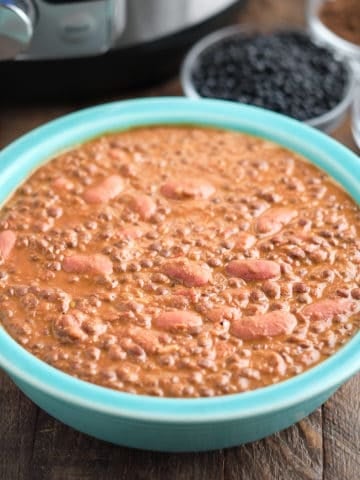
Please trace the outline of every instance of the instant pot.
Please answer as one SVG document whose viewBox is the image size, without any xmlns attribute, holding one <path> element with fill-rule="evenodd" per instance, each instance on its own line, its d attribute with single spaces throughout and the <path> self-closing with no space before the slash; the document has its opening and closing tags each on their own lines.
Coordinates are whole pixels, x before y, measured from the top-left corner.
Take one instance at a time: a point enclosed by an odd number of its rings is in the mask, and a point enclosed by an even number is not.
<svg viewBox="0 0 360 480">
<path fill-rule="evenodd" d="M 57 96 L 82 95 L 90 93 L 103 93 L 115 88 L 141 86 L 158 80 L 174 72 L 184 51 L 196 40 L 210 31 L 233 21 L 240 7 L 244 5 L 245 0 L 59 0 L 0 0 L 0 60 L 1 96 L 21 98 Z"/>
</svg>

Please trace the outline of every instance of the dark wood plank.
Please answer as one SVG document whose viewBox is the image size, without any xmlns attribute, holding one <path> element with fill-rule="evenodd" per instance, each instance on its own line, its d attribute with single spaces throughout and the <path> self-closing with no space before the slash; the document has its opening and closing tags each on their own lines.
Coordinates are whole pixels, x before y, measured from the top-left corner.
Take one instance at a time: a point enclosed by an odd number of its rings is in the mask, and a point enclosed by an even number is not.
<svg viewBox="0 0 360 480">
<path fill-rule="evenodd" d="M 0 106 L 0 149 L 24 134 L 48 121 L 52 120 L 75 109 L 73 105 L 35 105 L 30 104 L 25 106 L 23 105 Z"/>
<path fill-rule="evenodd" d="M 349 111 L 343 122 L 339 126 L 332 134 L 332 137 L 345 145 L 359 155 L 360 149 L 356 144 L 351 131 L 351 114 Z"/>
<path fill-rule="evenodd" d="M 18 390 L 5 374 L 0 371 L 0 447 L 1 451 L 0 456 L 0 480 L 27 480 L 29 467 L 32 455 L 35 436 L 37 416 L 39 409 Z"/>
<path fill-rule="evenodd" d="M 219 451 L 211 453 L 187 454 L 169 454 L 154 452 L 148 452 L 115 446 L 95 439 L 77 432 L 55 420 L 43 412 L 40 412 L 37 424 L 37 432 L 28 480 L 111 480 L 115 479 L 148 480 L 168 479 L 181 480 L 219 480 L 223 478 L 223 452 Z"/>
<path fill-rule="evenodd" d="M 183 95 L 178 78 L 173 78 L 145 90 L 138 90 L 128 91 L 110 95 L 96 100 L 89 100 L 76 103 L 47 104 L 42 105 L 29 103 L 26 105 L 19 104 L 0 106 L 0 149 L 3 148 L 11 142 L 35 128 L 49 121 L 76 110 L 93 106 L 99 103 L 103 103 L 132 98 L 159 96 L 176 96 Z"/>
<path fill-rule="evenodd" d="M 322 410 L 318 410 L 294 426 L 261 441 L 225 451 L 225 480 L 232 480 L 244 479 L 249 480 L 277 480 L 281 479 L 302 480 L 322 480 L 323 467 Z"/>
<path fill-rule="evenodd" d="M 329 480 L 358 480 L 360 477 L 360 375 L 357 375 L 343 386 L 339 390 L 323 407 L 324 461 L 324 479 Z"/>
<path fill-rule="evenodd" d="M 255 27 L 268 30 L 279 27 L 291 28 L 292 26 L 297 27 L 305 25 L 305 21 L 304 8 L 306 0 L 249 0 L 246 9 L 240 15 L 239 21 L 246 24 L 257 26 Z"/>
</svg>

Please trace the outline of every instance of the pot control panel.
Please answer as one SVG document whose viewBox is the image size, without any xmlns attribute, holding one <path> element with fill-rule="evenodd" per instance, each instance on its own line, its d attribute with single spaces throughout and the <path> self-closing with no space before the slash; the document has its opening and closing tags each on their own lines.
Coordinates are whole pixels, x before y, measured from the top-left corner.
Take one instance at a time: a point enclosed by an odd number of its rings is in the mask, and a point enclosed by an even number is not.
<svg viewBox="0 0 360 480">
<path fill-rule="evenodd" d="M 88 1 L 32 0 L 0 0 L 0 60 L 9 59 L 46 59 L 80 57 L 100 54 L 108 50 L 121 34 L 125 26 L 126 18 L 126 0 L 92 0 Z"/>
</svg>

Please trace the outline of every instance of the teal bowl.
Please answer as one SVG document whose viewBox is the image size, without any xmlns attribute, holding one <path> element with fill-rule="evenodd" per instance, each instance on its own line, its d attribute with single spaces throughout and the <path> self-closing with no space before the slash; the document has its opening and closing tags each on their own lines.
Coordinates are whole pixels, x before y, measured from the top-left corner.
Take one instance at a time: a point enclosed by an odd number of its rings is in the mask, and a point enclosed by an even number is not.
<svg viewBox="0 0 360 480">
<path fill-rule="evenodd" d="M 145 449 L 165 451 L 202 451 L 228 447 L 260 439 L 289 426 L 307 415 L 324 402 L 343 383 L 360 370 L 360 334 L 358 334 L 334 355 L 309 371 L 275 385 L 245 393 L 198 399 L 182 399 L 160 398 L 124 393 L 101 387 L 79 380 L 48 365 L 30 354 L 18 344 L 1 327 L 0 332 L 0 365 L 26 395 L 49 414 L 80 431 L 116 444 Z M 4 201 L 34 169 L 61 151 L 103 133 L 143 125 L 166 124 L 195 124 L 212 126 L 245 132 L 274 141 L 301 154 L 326 171 L 342 185 L 356 201 L 360 202 L 360 158 L 322 133 L 289 118 L 257 108 L 216 100 L 192 100 L 181 98 L 156 98 L 118 102 L 83 110 L 51 122 L 27 134 L 3 150 L 0 156 L 0 202 Z"/>
</svg>

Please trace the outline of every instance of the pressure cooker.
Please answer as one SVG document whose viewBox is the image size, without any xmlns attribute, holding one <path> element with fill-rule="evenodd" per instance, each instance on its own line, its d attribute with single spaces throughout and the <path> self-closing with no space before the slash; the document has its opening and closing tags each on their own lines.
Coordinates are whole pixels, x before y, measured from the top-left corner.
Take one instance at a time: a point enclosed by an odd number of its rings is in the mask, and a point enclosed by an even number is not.
<svg viewBox="0 0 360 480">
<path fill-rule="evenodd" d="M 244 5 L 244 0 L 32 0 L 0 0 L 0 75 L 2 88 L 0 94 L 6 92 L 7 97 L 13 94 L 17 97 L 79 95 L 91 92 L 103 92 L 116 87 L 134 87 L 156 81 L 174 71 L 183 52 L 196 40 L 210 31 L 233 21 L 240 7 Z"/>
</svg>

